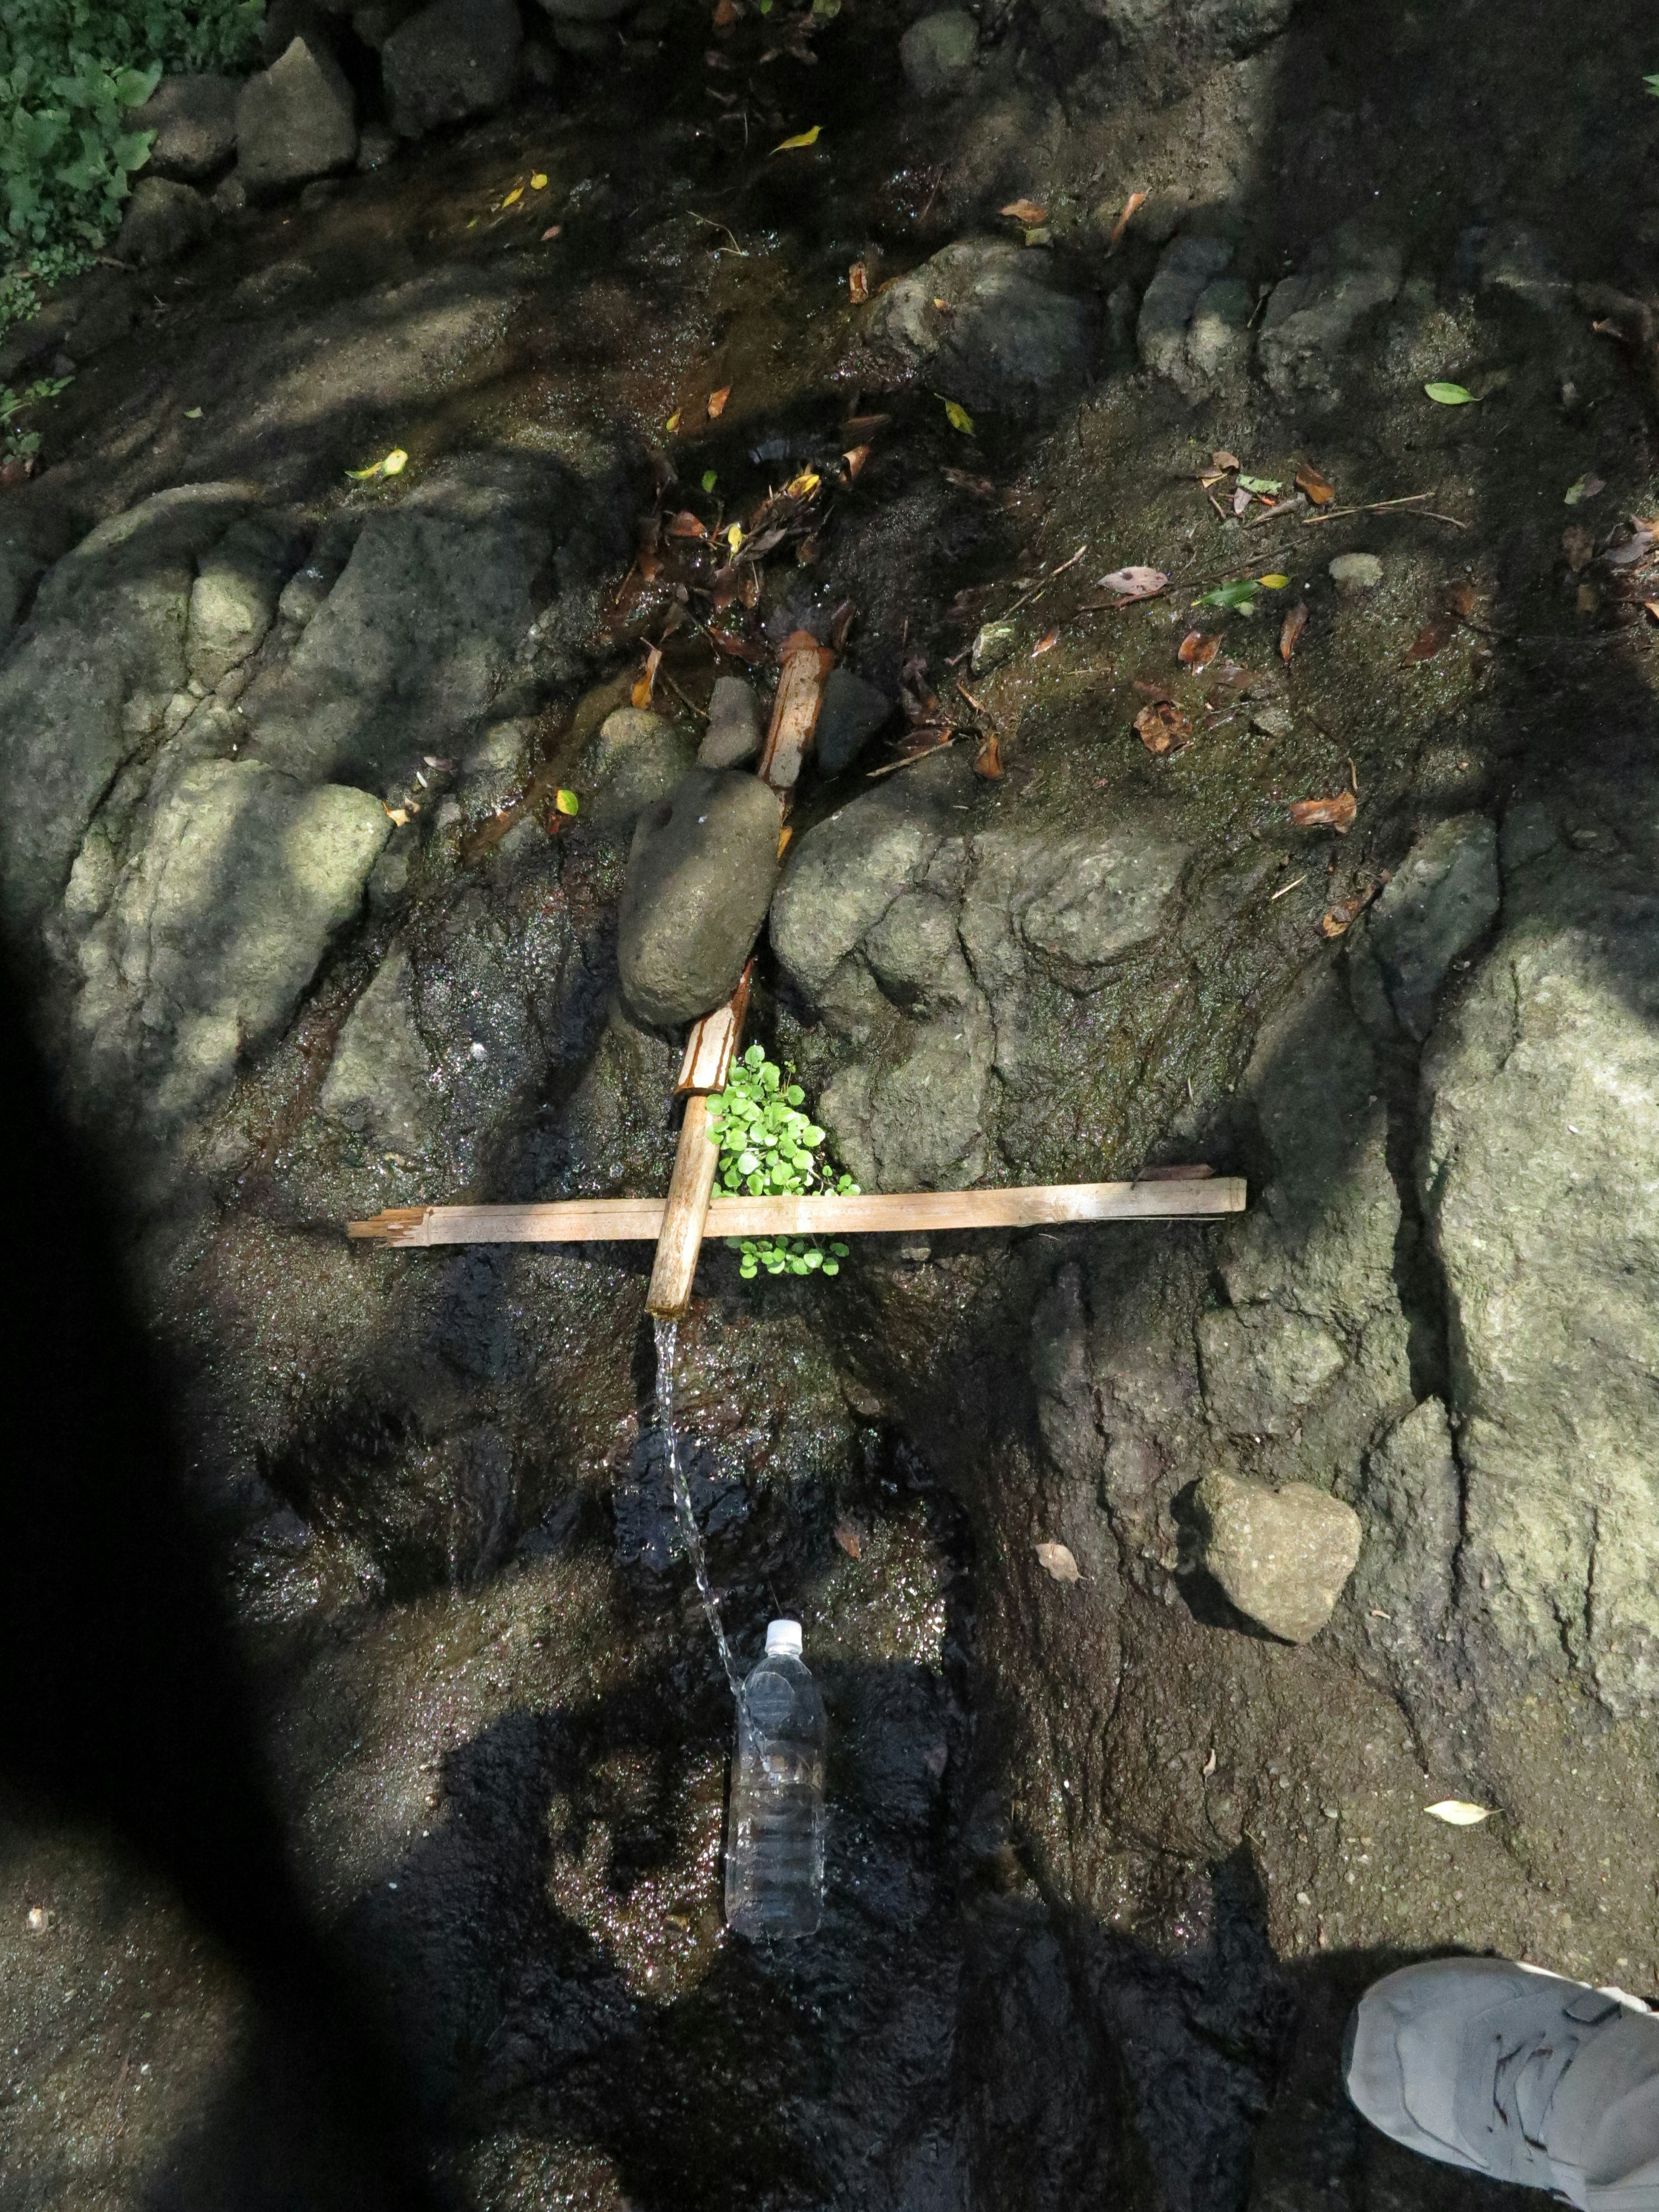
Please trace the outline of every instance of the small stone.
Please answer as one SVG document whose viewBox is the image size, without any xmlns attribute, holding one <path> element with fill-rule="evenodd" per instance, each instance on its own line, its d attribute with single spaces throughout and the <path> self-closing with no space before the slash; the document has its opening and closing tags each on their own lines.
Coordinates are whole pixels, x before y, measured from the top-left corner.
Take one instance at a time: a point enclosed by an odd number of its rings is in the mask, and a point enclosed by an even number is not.
<svg viewBox="0 0 1659 2212">
<path fill-rule="evenodd" d="M 368 173 L 385 167 L 395 157 L 400 143 L 396 133 L 385 125 L 373 124 L 365 126 L 361 135 L 356 166 L 359 173 Z"/>
<path fill-rule="evenodd" d="M 172 261 L 201 243 L 213 228 L 213 211 L 208 201 L 188 184 L 145 176 L 134 185 L 117 239 L 116 250 L 122 259 L 154 266 Z"/>
<path fill-rule="evenodd" d="M 1352 1509 L 1314 1486 L 1294 1482 L 1278 1491 L 1216 1471 L 1199 1483 L 1195 1502 L 1202 1538 L 1202 1564 L 1240 1612 L 1273 1634 L 1292 1643 L 1305 1643 L 1328 1621 L 1359 1555 L 1362 1524 Z"/>
<path fill-rule="evenodd" d="M 392 126 L 402 137 L 415 138 L 442 125 L 496 111 L 509 101 L 518 82 L 522 33 L 515 0 L 433 0 L 390 34 L 381 50 L 381 67 Z"/>
<path fill-rule="evenodd" d="M 239 214 L 247 206 L 248 196 L 246 184 L 239 173 L 234 170 L 218 182 L 211 195 L 211 204 L 221 216 Z"/>
<path fill-rule="evenodd" d="M 973 71 L 978 46 L 978 26 L 973 15 L 961 9 L 945 9 L 925 15 L 911 25 L 900 41 L 900 58 L 905 77 L 912 91 L 923 99 L 940 99 L 963 87 Z"/>
<path fill-rule="evenodd" d="M 570 777 L 580 801 L 580 824 L 591 830 L 631 829 L 642 810 L 670 796 L 694 762 L 689 743 L 671 720 L 647 710 L 624 707 L 612 710 L 582 753 Z"/>
<path fill-rule="evenodd" d="M 230 161 L 235 150 L 237 81 L 222 75 L 164 76 L 149 100 L 131 112 L 126 127 L 155 134 L 146 167 L 147 175 L 194 183 L 211 175 Z"/>
<path fill-rule="evenodd" d="M 1376 556 L 1367 553 L 1350 553 L 1335 556 L 1328 565 L 1328 574 L 1340 592 L 1357 593 L 1373 590 L 1380 585 L 1382 576 L 1382 563 Z"/>
<path fill-rule="evenodd" d="M 819 773 L 827 778 L 849 768 L 867 744 L 893 716 L 894 704 L 884 694 L 843 667 L 831 672 L 824 684 L 815 733 L 815 755 Z"/>
<path fill-rule="evenodd" d="M 38 1905 L 29 1907 L 26 1916 L 26 1925 L 31 1934 L 39 1934 L 47 1932 L 52 1924 L 53 1916 L 46 1908 Z"/>
<path fill-rule="evenodd" d="M 751 687 L 741 678 L 722 677 L 716 679 L 710 701 L 708 726 L 697 752 L 698 766 L 728 769 L 740 766 L 757 756 L 760 743 L 758 707 Z"/>
<path fill-rule="evenodd" d="M 635 830 L 620 909 L 618 964 L 624 1000 L 637 1018 L 665 1029 L 695 1019 L 730 997 L 765 919 L 776 873 L 782 804 L 768 786 L 751 775 L 698 768 L 684 777 L 671 797 L 646 811 Z"/>
<path fill-rule="evenodd" d="M 245 82 L 237 101 L 238 174 L 251 197 L 268 196 L 351 167 L 358 149 L 355 94 L 331 52 L 314 33 L 297 34 L 277 60 Z"/>
</svg>

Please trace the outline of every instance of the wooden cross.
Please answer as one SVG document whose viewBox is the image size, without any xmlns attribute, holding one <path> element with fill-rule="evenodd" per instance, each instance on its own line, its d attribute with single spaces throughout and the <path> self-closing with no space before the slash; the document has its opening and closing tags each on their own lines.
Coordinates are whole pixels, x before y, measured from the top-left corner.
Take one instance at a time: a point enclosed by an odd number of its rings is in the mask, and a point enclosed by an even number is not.
<svg viewBox="0 0 1659 2212">
<path fill-rule="evenodd" d="M 646 1307 L 655 1316 L 677 1319 L 686 1311 L 704 1234 L 758 1238 L 1002 1228 L 1101 1221 L 1214 1218 L 1244 1211 L 1247 1188 L 1243 1178 L 1211 1176 L 1206 1169 L 1156 1171 L 1138 1181 L 939 1192 L 760 1197 L 713 1195 L 720 1147 L 707 1132 L 708 1098 L 725 1087 L 747 1011 L 750 971 L 747 966 L 728 1004 L 702 1017 L 690 1030 L 675 1091 L 687 1101 L 666 1199 L 586 1199 L 513 1206 L 428 1206 L 392 1209 L 347 1225 L 349 1237 L 402 1248 L 475 1243 L 653 1240 L 657 1249 Z M 757 771 L 786 803 L 811 745 L 823 682 L 835 657 L 804 632 L 787 641 L 773 714 Z"/>
</svg>

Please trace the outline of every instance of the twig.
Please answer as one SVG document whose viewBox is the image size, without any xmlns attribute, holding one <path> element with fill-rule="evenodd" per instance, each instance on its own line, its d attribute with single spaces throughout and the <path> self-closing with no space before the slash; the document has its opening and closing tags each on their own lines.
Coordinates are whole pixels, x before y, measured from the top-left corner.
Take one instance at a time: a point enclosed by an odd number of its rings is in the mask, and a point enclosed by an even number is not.
<svg viewBox="0 0 1659 2212">
<path fill-rule="evenodd" d="M 710 719 L 708 710 L 698 707 L 684 692 L 672 677 L 665 671 L 660 671 L 662 680 L 675 694 L 687 708 L 706 722 Z"/>
<path fill-rule="evenodd" d="M 954 732 L 939 744 L 903 757 L 877 769 L 867 773 L 866 780 L 877 780 L 950 748 L 954 741 Z"/>
<path fill-rule="evenodd" d="M 997 719 L 990 709 L 975 696 L 958 678 L 955 687 L 968 703 L 988 720 L 994 724 Z"/>
<path fill-rule="evenodd" d="M 731 240 L 731 249 L 740 258 L 750 258 L 748 250 L 742 248 L 729 226 L 714 219 L 702 216 L 696 210 L 687 210 L 694 219 L 708 226 L 722 231 Z M 746 110 L 744 115 L 745 137 L 747 129 Z"/>
<path fill-rule="evenodd" d="M 1305 873 L 1271 894 L 1270 902 L 1276 901 L 1306 882 L 1309 878 Z"/>
<path fill-rule="evenodd" d="M 1362 514 L 1381 512 L 1419 503 L 1434 495 L 1431 491 L 1341 509 L 1327 509 L 1304 517 L 1301 526 L 1306 527 Z M 1425 509 L 1425 518 L 1441 520 L 1461 529 L 1468 528 L 1468 525 L 1457 518 Z"/>
<path fill-rule="evenodd" d="M 1308 503 L 1306 495 L 1298 491 L 1289 498 L 1281 501 L 1249 519 L 1244 525 L 1248 530 L 1262 526 L 1270 522 L 1306 509 Z"/>
</svg>

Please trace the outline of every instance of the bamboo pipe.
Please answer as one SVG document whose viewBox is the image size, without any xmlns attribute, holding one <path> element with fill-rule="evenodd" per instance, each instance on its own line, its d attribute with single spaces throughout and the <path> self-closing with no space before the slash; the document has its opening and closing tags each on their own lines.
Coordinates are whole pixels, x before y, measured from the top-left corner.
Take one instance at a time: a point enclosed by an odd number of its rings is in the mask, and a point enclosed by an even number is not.
<svg viewBox="0 0 1659 2212">
<path fill-rule="evenodd" d="M 719 1158 L 719 1148 L 707 1131 L 708 1093 L 696 1091 L 688 1096 L 646 1303 L 647 1311 L 658 1318 L 678 1319 L 689 1305 Z"/>
</svg>

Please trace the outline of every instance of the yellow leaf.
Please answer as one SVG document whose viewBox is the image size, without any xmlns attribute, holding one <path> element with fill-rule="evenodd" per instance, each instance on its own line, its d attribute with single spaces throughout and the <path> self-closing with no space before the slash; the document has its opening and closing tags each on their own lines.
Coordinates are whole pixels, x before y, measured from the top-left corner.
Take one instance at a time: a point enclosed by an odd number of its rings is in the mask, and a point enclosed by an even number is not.
<svg viewBox="0 0 1659 2212">
<path fill-rule="evenodd" d="M 800 498 L 810 498 L 820 486 L 821 479 L 817 471 L 809 469 L 799 473 L 787 483 L 785 489 L 787 495 Z"/>
<path fill-rule="evenodd" d="M 393 449 L 386 456 L 380 465 L 381 473 L 391 477 L 400 474 L 407 465 L 409 456 L 404 449 Z"/>
<path fill-rule="evenodd" d="M 512 206 L 522 197 L 524 187 L 520 185 L 514 187 L 504 198 L 501 204 L 503 210 Z"/>
<path fill-rule="evenodd" d="M 561 787 L 556 790 L 555 803 L 556 811 L 562 815 L 574 817 L 579 813 L 579 800 L 576 793 L 568 788 Z"/>
<path fill-rule="evenodd" d="M 952 427 L 962 434 L 971 436 L 975 432 L 972 417 L 960 404 L 940 394 L 935 394 L 941 398 L 949 421 Z"/>
<path fill-rule="evenodd" d="M 530 181 L 532 189 L 538 191 L 545 188 L 549 180 L 546 173 L 538 172 L 532 174 Z"/>
<path fill-rule="evenodd" d="M 667 419 L 665 427 L 667 433 L 672 434 L 678 430 L 681 417 L 681 410 L 678 408 Z"/>
<path fill-rule="evenodd" d="M 772 149 L 774 153 L 811 148 L 819 137 L 823 125 L 815 125 L 810 130 L 786 139 Z"/>
<path fill-rule="evenodd" d="M 1277 591 L 1285 588 L 1291 580 L 1285 574 L 1274 573 L 1262 576 L 1258 580 L 1261 586 L 1269 590 Z"/>
<path fill-rule="evenodd" d="M 407 811 L 402 808 L 386 807 L 384 810 L 393 824 L 399 827 L 406 825 L 409 818 Z"/>
<path fill-rule="evenodd" d="M 726 536 L 729 547 L 734 555 L 738 550 L 743 541 L 744 533 L 740 525 L 734 522 L 727 530 Z"/>
</svg>

